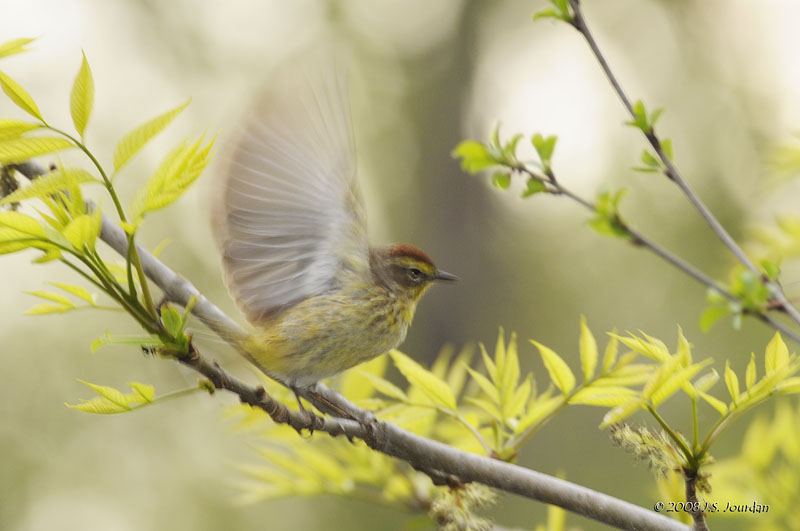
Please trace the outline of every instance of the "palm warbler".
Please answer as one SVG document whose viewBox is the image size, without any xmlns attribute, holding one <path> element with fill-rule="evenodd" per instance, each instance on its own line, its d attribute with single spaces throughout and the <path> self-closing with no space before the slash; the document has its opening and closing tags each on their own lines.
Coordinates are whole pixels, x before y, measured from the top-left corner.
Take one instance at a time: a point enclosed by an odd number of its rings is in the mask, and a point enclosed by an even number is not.
<svg viewBox="0 0 800 531">
<path fill-rule="evenodd" d="M 269 375 L 297 390 L 394 349 L 405 339 L 419 299 L 435 280 L 452 281 L 457 277 L 438 269 L 425 252 L 406 243 L 372 247 L 367 240 L 365 215 L 356 180 L 356 167 L 350 111 L 342 78 L 335 71 L 322 69 L 296 83 L 297 75 L 282 76 L 282 83 L 249 115 L 240 139 L 233 147 L 213 201 L 213 222 L 228 290 L 254 329 L 243 343 L 252 360 Z"/>
</svg>

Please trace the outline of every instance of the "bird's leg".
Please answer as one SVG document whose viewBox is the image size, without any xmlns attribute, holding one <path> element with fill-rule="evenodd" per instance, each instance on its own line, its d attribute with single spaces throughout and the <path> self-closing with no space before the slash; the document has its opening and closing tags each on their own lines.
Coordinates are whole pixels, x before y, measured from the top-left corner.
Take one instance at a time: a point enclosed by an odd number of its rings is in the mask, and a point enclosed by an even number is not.
<svg viewBox="0 0 800 531">
<path fill-rule="evenodd" d="M 332 415 L 342 418 L 356 421 L 364 427 L 368 434 L 364 439 L 367 444 L 372 447 L 376 447 L 380 445 L 381 441 L 378 435 L 381 431 L 379 429 L 379 421 L 372 412 L 363 410 L 345 400 L 338 400 L 335 404 L 325 396 L 325 392 L 319 389 L 316 383 L 306 389 L 306 393 L 319 408 Z M 348 435 L 348 439 L 353 441 Z"/>
<path fill-rule="evenodd" d="M 293 392 L 298 402 L 299 410 L 306 420 L 309 427 L 310 434 L 313 434 L 314 430 L 313 425 L 313 420 L 314 414 L 305 409 L 302 403 L 300 392 L 300 389 L 293 385 L 289 385 L 289 387 Z"/>
</svg>

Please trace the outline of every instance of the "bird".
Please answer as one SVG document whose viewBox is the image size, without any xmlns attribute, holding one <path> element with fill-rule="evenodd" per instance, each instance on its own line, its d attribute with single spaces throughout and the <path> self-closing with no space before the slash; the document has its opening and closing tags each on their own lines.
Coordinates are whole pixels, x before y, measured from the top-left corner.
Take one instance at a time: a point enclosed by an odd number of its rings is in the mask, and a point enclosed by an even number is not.
<svg viewBox="0 0 800 531">
<path fill-rule="evenodd" d="M 240 344 L 249 359 L 269 376 L 283 383 L 297 394 L 322 380 L 395 349 L 404 341 L 421 297 L 436 282 L 454 282 L 458 277 L 438 268 L 426 252 L 410 244 L 371 245 L 368 240 L 366 215 L 357 180 L 354 134 L 346 84 L 341 69 L 327 63 L 317 68 L 289 68 L 274 77 L 268 92 L 246 115 L 237 140 L 232 143 L 212 197 L 212 227 L 220 254 L 225 285 L 252 328 Z"/>
</svg>

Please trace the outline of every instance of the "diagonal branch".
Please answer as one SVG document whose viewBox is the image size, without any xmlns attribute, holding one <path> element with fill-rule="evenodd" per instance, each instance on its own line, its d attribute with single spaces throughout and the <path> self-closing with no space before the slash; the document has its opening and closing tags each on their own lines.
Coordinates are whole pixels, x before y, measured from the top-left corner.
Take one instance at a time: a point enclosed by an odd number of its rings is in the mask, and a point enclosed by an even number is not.
<svg viewBox="0 0 800 531">
<path fill-rule="evenodd" d="M 567 510 L 621 529 L 688 530 L 686 526 L 672 519 L 635 505 L 569 482 L 516 465 L 459 450 L 442 443 L 419 436 L 390 423 L 375 419 L 370 412 L 360 409 L 332 390 L 319 383 L 306 397 L 322 409 L 343 412 L 355 418 L 371 420 L 367 423 L 344 418 L 305 416 L 272 399 L 261 386 L 251 386 L 233 377 L 216 364 L 208 361 L 193 348 L 180 362 L 204 375 L 218 388 L 233 392 L 244 402 L 263 409 L 277 422 L 285 422 L 295 428 L 323 431 L 333 436 L 359 437 L 375 450 L 407 462 L 416 469 L 423 471 L 438 483 L 477 482 L 538 501 L 560 506 Z M 240 345 L 247 332 L 205 297 L 186 279 L 177 274 L 143 248 L 137 247 L 144 272 L 164 293 L 169 300 L 186 306 L 192 298 L 195 302 L 192 313 L 249 359 L 253 360 Z M 124 231 L 105 216 L 102 221 L 100 238 L 123 257 L 127 256 L 128 240 Z M 28 162 L 15 167 L 30 180 L 46 171 L 36 163 Z"/>
<path fill-rule="evenodd" d="M 736 258 L 743 265 L 762 280 L 780 309 L 786 313 L 796 323 L 800 326 L 800 312 L 790 303 L 779 284 L 766 278 L 762 273 L 694 191 L 679 171 L 665 151 L 659 138 L 652 127 L 644 133 L 648 141 L 663 165 L 665 176 L 676 184 L 715 234 Z M 630 115 L 635 119 L 635 114 L 631 103 L 624 90 L 611 69 L 589 28 L 583 15 L 579 0 L 569 0 L 573 14 L 570 24 L 583 36 L 611 85 Z"/>
</svg>

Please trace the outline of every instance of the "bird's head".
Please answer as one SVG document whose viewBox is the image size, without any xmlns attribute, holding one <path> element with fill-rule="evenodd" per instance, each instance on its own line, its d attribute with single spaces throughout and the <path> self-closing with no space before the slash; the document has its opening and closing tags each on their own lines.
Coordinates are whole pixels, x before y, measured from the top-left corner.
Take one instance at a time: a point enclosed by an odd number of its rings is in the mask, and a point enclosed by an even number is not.
<svg viewBox="0 0 800 531">
<path fill-rule="evenodd" d="M 370 265 L 374 276 L 376 280 L 397 295 L 403 295 L 416 302 L 434 281 L 454 281 L 458 279 L 456 276 L 438 269 L 428 255 L 419 248 L 406 244 L 393 244 L 386 246 L 374 248 L 370 254 Z"/>
</svg>

